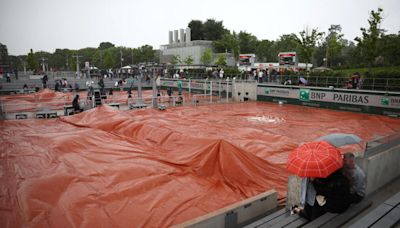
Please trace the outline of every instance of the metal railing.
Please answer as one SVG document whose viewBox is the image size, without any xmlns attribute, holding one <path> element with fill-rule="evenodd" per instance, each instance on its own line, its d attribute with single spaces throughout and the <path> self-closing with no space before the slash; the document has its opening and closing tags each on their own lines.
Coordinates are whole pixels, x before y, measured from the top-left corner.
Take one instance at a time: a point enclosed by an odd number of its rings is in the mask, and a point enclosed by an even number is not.
<svg viewBox="0 0 400 228">
<path fill-rule="evenodd" d="M 313 76 L 291 75 L 273 75 L 269 77 L 264 77 L 260 80 L 256 77 L 251 75 L 237 74 L 225 74 L 223 80 L 227 78 L 231 79 L 252 81 L 256 81 L 260 83 L 271 84 L 284 84 L 290 80 L 292 85 L 299 85 L 300 78 L 303 78 L 307 80 L 307 85 L 315 87 L 326 87 L 343 88 L 347 88 L 350 78 L 343 77 L 321 76 Z M 391 91 L 400 91 L 400 77 L 398 78 L 369 78 L 361 79 L 358 89 L 368 90 Z M 222 80 L 218 77 L 214 77 L 204 73 L 194 73 L 192 74 L 188 74 L 185 78 L 198 79 L 204 79 L 208 78 L 210 80 Z"/>
<path fill-rule="evenodd" d="M 375 155 L 379 153 L 387 150 L 395 146 L 400 145 L 400 132 L 387 136 L 381 137 L 368 141 L 365 148 L 364 157 L 369 157 Z"/>
</svg>

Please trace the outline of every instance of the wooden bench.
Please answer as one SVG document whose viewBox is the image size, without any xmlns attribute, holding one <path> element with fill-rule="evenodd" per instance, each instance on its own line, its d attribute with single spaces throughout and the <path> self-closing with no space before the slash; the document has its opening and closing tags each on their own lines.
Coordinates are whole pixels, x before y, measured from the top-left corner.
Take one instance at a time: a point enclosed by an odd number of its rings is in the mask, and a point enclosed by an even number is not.
<svg viewBox="0 0 400 228">
<path fill-rule="evenodd" d="M 57 112 L 53 111 L 44 111 L 40 112 L 37 112 L 36 114 L 36 118 L 56 118 L 57 116 Z"/>
<path fill-rule="evenodd" d="M 117 107 L 119 110 L 120 106 L 120 103 L 109 103 L 108 105 L 112 107 Z"/>
<path fill-rule="evenodd" d="M 28 118 L 28 114 L 24 113 L 17 113 L 15 116 L 16 119 L 27 119 Z"/>
<path fill-rule="evenodd" d="M 74 107 L 71 105 L 64 105 L 64 116 L 68 116 L 70 114 L 68 113 L 74 112 Z M 69 111 L 70 110 L 72 111 Z"/>
<path fill-rule="evenodd" d="M 394 195 L 374 209 L 349 227 L 355 228 L 364 227 L 392 227 L 400 222 L 400 191 Z"/>
<path fill-rule="evenodd" d="M 148 107 L 145 105 L 147 104 L 132 104 L 132 106 L 131 104 L 129 108 L 132 109 L 140 109 Z"/>
<path fill-rule="evenodd" d="M 304 218 L 296 214 L 291 215 L 289 211 L 284 208 L 282 209 L 277 211 L 267 216 L 248 225 L 244 227 L 247 228 L 260 227 L 284 227 L 288 226 L 292 223 L 297 227 L 298 227 L 308 222 L 307 219 Z"/>
<path fill-rule="evenodd" d="M 244 226 L 247 228 L 260 227 L 272 227 L 276 228 L 281 227 L 289 228 L 302 227 L 306 228 L 319 227 L 342 227 L 345 223 L 349 221 L 365 210 L 370 206 L 371 206 L 372 202 L 368 200 L 364 200 L 359 203 L 350 206 L 350 208 L 343 213 L 339 214 L 333 213 L 327 213 L 310 222 L 306 219 L 296 214 L 291 215 L 289 211 L 284 208 L 274 213 L 254 222 L 247 226 Z"/>
<path fill-rule="evenodd" d="M 346 211 L 340 214 L 332 213 L 325 213 L 325 214 L 310 222 L 305 225 L 304 228 L 321 227 L 341 227 L 355 217 L 364 211 L 372 205 L 371 201 L 367 199 L 364 199 L 364 200 L 356 204 L 351 205 Z"/>
</svg>

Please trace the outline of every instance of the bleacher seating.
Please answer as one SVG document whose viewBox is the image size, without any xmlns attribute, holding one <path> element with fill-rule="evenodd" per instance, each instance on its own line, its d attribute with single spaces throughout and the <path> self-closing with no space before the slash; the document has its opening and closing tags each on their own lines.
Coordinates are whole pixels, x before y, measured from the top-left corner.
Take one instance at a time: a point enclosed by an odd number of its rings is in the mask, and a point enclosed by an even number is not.
<svg viewBox="0 0 400 228">
<path fill-rule="evenodd" d="M 392 227 L 400 223 L 400 191 L 388 199 L 377 207 L 372 210 L 367 214 L 357 221 L 350 226 L 351 228 L 372 227 L 378 227 L 376 228 L 383 227 Z"/>
<path fill-rule="evenodd" d="M 74 109 L 72 105 L 64 105 L 64 116 L 66 116 L 71 115 L 69 114 L 74 112 Z"/>
<path fill-rule="evenodd" d="M 296 214 L 291 215 L 290 211 L 284 208 L 284 209 L 279 210 L 274 213 L 252 223 L 246 226 L 246 228 L 265 227 L 283 227 L 287 228 L 292 227 L 302 227 L 306 228 L 321 227 L 341 227 L 347 222 L 371 206 L 372 202 L 366 199 L 357 204 L 351 205 L 349 209 L 345 212 L 340 214 L 332 213 L 327 213 L 310 222 L 306 219 Z"/>
<path fill-rule="evenodd" d="M 131 104 L 129 107 L 129 109 L 140 109 L 148 107 L 146 105 L 146 104 Z"/>
<path fill-rule="evenodd" d="M 56 118 L 57 116 L 57 112 L 55 111 L 44 111 L 40 112 L 37 112 L 36 114 L 36 118 Z"/>
<path fill-rule="evenodd" d="M 109 103 L 108 105 L 112 107 L 117 107 L 119 110 L 120 106 L 120 103 Z"/>
<path fill-rule="evenodd" d="M 16 113 L 15 116 L 16 119 L 27 119 L 28 117 L 29 116 L 25 113 Z"/>
</svg>

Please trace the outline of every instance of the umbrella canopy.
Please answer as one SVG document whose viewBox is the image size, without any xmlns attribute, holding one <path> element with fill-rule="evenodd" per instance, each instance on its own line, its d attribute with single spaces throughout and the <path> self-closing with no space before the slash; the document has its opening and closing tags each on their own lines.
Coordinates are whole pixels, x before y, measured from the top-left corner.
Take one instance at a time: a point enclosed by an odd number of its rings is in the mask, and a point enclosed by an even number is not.
<svg viewBox="0 0 400 228">
<path fill-rule="evenodd" d="M 308 83 L 306 79 L 302 77 L 300 77 L 299 80 L 301 83 L 306 84 Z"/>
<path fill-rule="evenodd" d="M 361 140 L 357 135 L 351 134 L 337 133 L 333 133 L 335 134 L 331 134 L 323 136 L 317 139 L 316 141 L 326 141 L 333 145 L 334 146 L 338 147 L 346 145 L 355 144 L 357 144 L 361 142 Z"/>
<path fill-rule="evenodd" d="M 325 141 L 320 141 L 318 142 L 312 142 L 304 144 L 299 147 L 295 149 L 289 154 L 287 164 L 287 169 L 291 172 L 301 177 L 316 177 L 325 178 L 338 169 L 342 167 L 343 163 L 341 154 L 339 150 L 335 147 Z"/>
</svg>

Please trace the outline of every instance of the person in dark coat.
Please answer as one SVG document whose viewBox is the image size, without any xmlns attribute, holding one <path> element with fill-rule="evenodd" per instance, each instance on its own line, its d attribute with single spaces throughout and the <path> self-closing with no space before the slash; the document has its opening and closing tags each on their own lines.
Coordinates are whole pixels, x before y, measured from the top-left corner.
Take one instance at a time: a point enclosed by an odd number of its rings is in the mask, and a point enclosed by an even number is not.
<svg viewBox="0 0 400 228">
<path fill-rule="evenodd" d="M 324 196 L 325 203 L 320 204 L 322 208 L 325 212 L 336 213 L 341 213 L 347 210 L 351 203 L 350 198 L 350 183 L 347 177 L 344 176 L 342 169 L 339 169 L 326 178 L 319 178 L 315 180 L 314 186 L 316 190 L 317 198 L 318 200 L 318 196 Z"/>
<path fill-rule="evenodd" d="M 72 105 L 74 109 L 74 111 L 75 113 L 83 111 L 80 107 L 79 102 L 79 95 L 77 94 L 73 100 Z"/>
<path fill-rule="evenodd" d="M 306 203 L 303 209 L 295 208 L 294 212 L 299 214 L 309 220 L 313 220 L 317 218 L 327 212 L 334 213 L 341 213 L 347 210 L 351 203 L 350 198 L 350 185 L 349 181 L 343 174 L 342 169 L 339 169 L 330 175 L 326 178 L 319 178 L 311 179 L 311 182 L 315 190 L 315 201 L 313 205 Z"/>
</svg>

